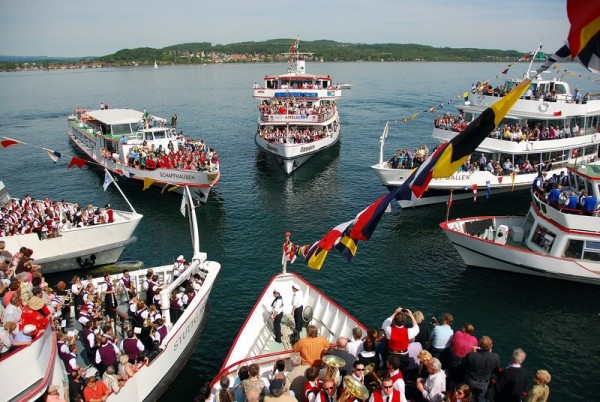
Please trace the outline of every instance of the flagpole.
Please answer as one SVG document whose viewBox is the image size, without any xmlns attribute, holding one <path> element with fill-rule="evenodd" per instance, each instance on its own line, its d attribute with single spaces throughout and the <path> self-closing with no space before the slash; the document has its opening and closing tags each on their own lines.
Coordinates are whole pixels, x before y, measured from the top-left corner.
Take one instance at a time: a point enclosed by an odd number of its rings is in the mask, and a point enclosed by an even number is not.
<svg viewBox="0 0 600 402">
<path fill-rule="evenodd" d="M 448 222 L 450 209 L 452 205 L 453 191 L 453 189 L 451 189 L 450 192 L 449 199 L 447 203 L 447 208 L 446 215 L 445 219 L 446 223 Z"/>
<path fill-rule="evenodd" d="M 123 192 L 120 187 L 111 175 L 112 181 L 115 186 L 118 190 L 129 206 L 131 210 L 134 214 L 138 214 L 137 213 L 132 205 L 129 201 L 128 199 Z M 104 167 L 105 173 L 110 175 L 110 172 L 105 168 Z"/>
<path fill-rule="evenodd" d="M 292 232 L 288 231 L 285 233 L 286 239 L 282 253 L 283 253 L 282 258 L 282 274 L 286 274 L 287 272 L 287 263 L 288 259 L 286 255 L 286 247 L 289 243 L 291 233 Z"/>
</svg>

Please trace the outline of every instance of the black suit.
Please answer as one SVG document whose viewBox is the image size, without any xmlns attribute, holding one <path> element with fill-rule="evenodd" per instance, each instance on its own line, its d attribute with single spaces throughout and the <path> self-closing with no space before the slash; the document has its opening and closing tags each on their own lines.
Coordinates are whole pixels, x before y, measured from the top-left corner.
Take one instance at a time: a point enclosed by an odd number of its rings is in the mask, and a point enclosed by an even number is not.
<svg viewBox="0 0 600 402">
<path fill-rule="evenodd" d="M 520 402 L 523 398 L 523 394 L 527 389 L 528 376 L 526 371 L 520 367 L 507 367 L 499 377 L 495 385 L 495 395 L 494 402 Z"/>
</svg>

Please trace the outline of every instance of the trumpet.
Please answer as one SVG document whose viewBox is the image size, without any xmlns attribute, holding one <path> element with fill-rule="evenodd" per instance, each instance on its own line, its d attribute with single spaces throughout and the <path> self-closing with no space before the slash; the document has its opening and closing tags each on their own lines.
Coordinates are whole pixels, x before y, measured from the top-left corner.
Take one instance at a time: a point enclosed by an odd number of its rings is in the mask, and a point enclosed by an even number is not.
<svg viewBox="0 0 600 402">
<path fill-rule="evenodd" d="M 324 355 L 322 359 L 323 362 L 327 367 L 325 375 L 325 378 L 332 378 L 337 385 L 339 382 L 339 367 L 343 367 L 347 364 L 344 359 L 338 356 L 332 355 Z"/>
<path fill-rule="evenodd" d="M 369 397 L 369 393 L 366 387 L 360 381 L 355 378 L 351 376 L 346 376 L 343 381 L 344 385 L 344 389 L 342 393 L 338 399 L 338 402 L 349 402 L 352 397 L 356 399 L 363 400 L 367 400 Z"/>
</svg>

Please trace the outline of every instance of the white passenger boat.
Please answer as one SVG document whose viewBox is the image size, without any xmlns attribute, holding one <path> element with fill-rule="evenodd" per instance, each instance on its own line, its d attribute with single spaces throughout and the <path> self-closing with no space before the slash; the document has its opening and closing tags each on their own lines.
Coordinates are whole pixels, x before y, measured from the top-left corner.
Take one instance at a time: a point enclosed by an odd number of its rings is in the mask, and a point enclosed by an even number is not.
<svg viewBox="0 0 600 402">
<path fill-rule="evenodd" d="M 265 76 L 263 85 L 254 84 L 253 97 L 261 100 L 259 107 L 258 125 L 255 141 L 259 148 L 276 158 L 288 175 L 317 153 L 335 144 L 339 139 L 341 128 L 336 102 L 342 95 L 341 89 L 332 84 L 331 76 L 308 74 L 305 70 L 305 57 L 311 53 L 295 53 L 286 55 L 295 58 L 294 69 L 285 74 Z"/>
<path fill-rule="evenodd" d="M 341 83 L 343 84 L 339 84 L 339 88 L 342 89 L 352 89 L 352 86 L 354 85 L 347 83 Z"/>
<path fill-rule="evenodd" d="M 138 181 L 149 179 L 154 186 L 177 185 L 176 191 L 181 194 L 185 185 L 189 186 L 197 200 L 205 203 L 212 187 L 216 186 L 220 179 L 219 160 L 214 158 L 214 152 L 204 144 L 195 143 L 195 151 L 191 152 L 185 145 L 193 140 L 187 139 L 173 128 L 167 127 L 165 119 L 131 109 L 108 108 L 97 110 L 78 109 L 68 119 L 67 133 L 74 144 L 92 160 L 113 172 Z"/>
<path fill-rule="evenodd" d="M 96 217 L 104 215 L 104 220 L 87 226 L 78 226 L 74 224 L 69 228 L 63 226 L 63 220 L 67 219 L 67 214 L 75 221 L 76 204 L 71 203 L 46 200 L 34 200 L 27 198 L 20 201 L 10 197 L 4 183 L 0 181 L 0 205 L 6 208 L 0 226 L 4 235 L 0 234 L 0 240 L 5 242 L 6 250 L 16 254 L 23 246 L 32 250 L 35 263 L 41 265 L 43 274 L 76 269 L 91 268 L 116 262 L 122 253 L 126 245 L 137 240 L 133 234 L 143 216 L 139 214 L 131 206 L 131 212 L 106 208 L 91 207 Z M 24 214 L 28 211 L 27 218 L 15 218 L 15 213 Z"/>
<path fill-rule="evenodd" d="M 491 194 L 528 189 L 539 169 L 546 171 L 551 175 L 564 171 L 567 164 L 595 159 L 599 155 L 600 133 L 600 96 L 581 95 L 579 102 L 574 101 L 575 94 L 567 82 L 554 79 L 545 79 L 538 76 L 531 83 L 531 93 L 521 98 L 508 113 L 499 126 L 480 145 L 472 156 L 469 166 L 447 178 L 431 180 L 427 190 L 420 199 L 399 201 L 402 208 L 445 202 L 449 199 L 449 191 L 453 190 L 453 200 L 472 198 L 474 189 L 485 191 L 489 188 Z M 485 93 L 482 88 L 476 90 L 463 105 L 457 107 L 460 113 L 458 117 L 448 116 L 437 118 L 433 131 L 433 139 L 439 143 L 447 142 L 469 123 L 519 83 L 522 79 L 508 79 L 502 87 L 495 92 Z M 381 182 L 388 187 L 400 186 L 411 173 L 409 166 L 393 168 L 391 163 L 383 159 L 383 139 L 381 143 L 379 163 L 372 166 Z M 487 165 L 479 164 L 483 153 Z M 511 163 L 508 169 L 503 168 L 507 160 Z M 543 131 L 546 126 L 548 135 L 545 139 Z M 491 160 L 493 165 L 488 169 L 487 164 Z M 505 128 L 509 128 L 506 137 Z"/>
<path fill-rule="evenodd" d="M 544 195 L 532 190 L 532 204 L 526 217 L 502 216 L 485 216 L 459 219 L 440 223 L 440 226 L 467 265 L 567 280 L 600 285 L 600 216 L 597 204 L 590 204 L 590 211 L 571 209 L 557 203 L 548 201 Z M 570 189 L 584 189 L 598 201 L 600 194 L 600 165 L 596 163 L 568 169 Z"/>
<path fill-rule="evenodd" d="M 297 274 L 288 272 L 284 263 L 282 273 L 275 275 L 266 286 L 246 319 L 235 340 L 218 374 L 211 383 L 212 393 L 217 393 L 219 389 L 219 381 L 224 376 L 228 376 L 232 385 L 235 381 L 239 367 L 256 363 L 260 366 L 261 377 L 267 378 L 277 360 L 285 360 L 287 372 L 292 368 L 289 360 L 293 346 L 294 320 L 292 314 L 287 314 L 291 308 L 292 294 L 292 286 L 297 287 L 303 293 L 303 317 L 305 324 L 301 336 L 305 336 L 306 325 L 311 324 L 318 328 L 318 333 L 328 339 L 331 345 L 335 344 L 338 337 L 343 336 L 351 338 L 352 328 L 359 327 L 366 333 L 367 328 L 322 292 Z M 272 322 L 270 318 L 271 305 L 273 301 L 273 290 L 278 290 L 283 298 L 284 306 L 284 317 L 282 321 L 282 343 L 275 343 Z"/>
<path fill-rule="evenodd" d="M 169 286 L 162 286 L 160 308 L 160 312 L 168 328 L 167 336 L 161 341 L 159 353 L 146 365 L 142 365 L 133 377 L 129 378 L 119 392 L 111 394 L 108 401 L 155 401 L 162 395 L 190 357 L 204 329 L 210 310 L 209 296 L 220 269 L 220 263 L 207 260 L 207 253 L 200 252 L 197 222 L 191 192 L 185 187 L 190 223 L 192 230 L 193 256 L 190 266 L 177 278 L 173 277 L 174 264 L 151 268 L 158 277 L 160 282 Z M 56 332 L 51 322 L 46 332 L 30 346 L 21 348 L 0 360 L 3 371 L 3 400 L 27 401 L 34 400 L 44 394 L 50 384 L 58 385 L 62 396 L 69 382 L 62 381 L 65 371 L 64 366 L 57 353 Z M 172 291 L 179 288 L 185 280 L 190 280 L 197 272 L 203 279 L 203 284 L 180 317 L 173 324 L 170 315 L 170 298 Z M 148 269 L 130 271 L 130 277 L 138 292 L 142 289 L 142 284 Z M 111 275 L 111 281 L 116 284 L 123 274 Z M 104 278 L 96 278 L 92 281 L 98 286 L 105 282 Z"/>
</svg>

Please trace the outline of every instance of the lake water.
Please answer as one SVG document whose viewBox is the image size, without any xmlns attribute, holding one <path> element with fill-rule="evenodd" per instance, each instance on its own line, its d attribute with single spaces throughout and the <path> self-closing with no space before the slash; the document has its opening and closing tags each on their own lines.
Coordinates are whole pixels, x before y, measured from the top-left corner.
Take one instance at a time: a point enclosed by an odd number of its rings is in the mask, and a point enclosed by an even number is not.
<svg viewBox="0 0 600 402">
<path fill-rule="evenodd" d="M 0 150 L 1 178 L 15 197 L 30 195 L 98 204 L 112 203 L 113 207 L 127 209 L 114 186 L 102 192 L 103 173 L 89 168 L 65 170 L 73 152 L 66 135 L 66 117 L 75 106 L 97 107 L 103 101 L 117 107 L 129 107 L 167 117 L 178 114 L 178 127 L 191 137 L 204 139 L 219 151 L 223 178 L 204 205 L 197 210 L 201 231 L 201 249 L 224 267 L 212 293 L 212 311 L 208 326 L 188 364 L 163 400 L 189 400 L 204 381 L 210 381 L 218 371 L 240 326 L 267 281 L 280 270 L 281 245 L 289 229 L 296 244 L 311 244 L 339 223 L 347 221 L 386 191 L 369 167 L 379 159 L 379 139 L 386 120 L 395 121 L 445 102 L 444 110 L 455 110 L 448 103 L 480 80 L 491 80 L 509 63 L 307 63 L 307 72 L 330 74 L 335 81 L 354 84 L 338 103 L 342 124 L 341 143 L 317 156 L 290 177 L 285 177 L 277 164 L 258 151 L 254 143 L 258 102 L 251 97 L 251 85 L 267 74 L 278 74 L 288 69 L 282 64 L 231 65 L 9 73 L 0 73 L 0 135 L 63 152 L 63 158 L 55 166 L 40 149 L 20 145 Z M 291 266 L 370 328 L 376 328 L 399 305 L 423 311 L 426 317 L 452 312 L 457 330 L 465 322 L 473 322 L 477 336 L 490 335 L 503 365 L 508 364 L 512 350 L 520 346 L 529 354 L 524 365 L 531 377 L 541 367 L 552 373 L 552 401 L 587 401 L 596 399 L 600 389 L 595 377 L 600 360 L 599 287 L 466 267 L 437 225 L 446 216 L 444 205 L 411 210 L 394 209 L 383 218 L 370 242 L 360 242 L 358 254 L 351 264 L 333 250 L 321 271 L 310 271 L 300 261 Z M 121 182 L 123 189 L 143 219 L 136 233 L 138 241 L 125 250 L 122 260 L 141 260 L 148 266 L 168 263 L 181 253 L 189 258 L 191 249 L 187 221 L 179 214 L 179 197 L 154 191 L 141 192 L 141 184 Z M 449 217 L 492 214 L 525 214 L 529 203 L 527 194 L 517 193 L 488 200 L 480 194 L 477 202 L 456 202 Z M 434 114 L 424 113 L 408 123 L 391 124 L 386 157 L 396 149 L 429 143 Z M 575 81 L 583 92 L 598 93 L 597 85 L 587 78 Z M 567 64 L 569 69 L 590 77 L 579 65 Z M 518 64 L 510 71 L 521 75 L 527 66 Z M 73 273 L 48 278 L 51 284 Z"/>
</svg>

